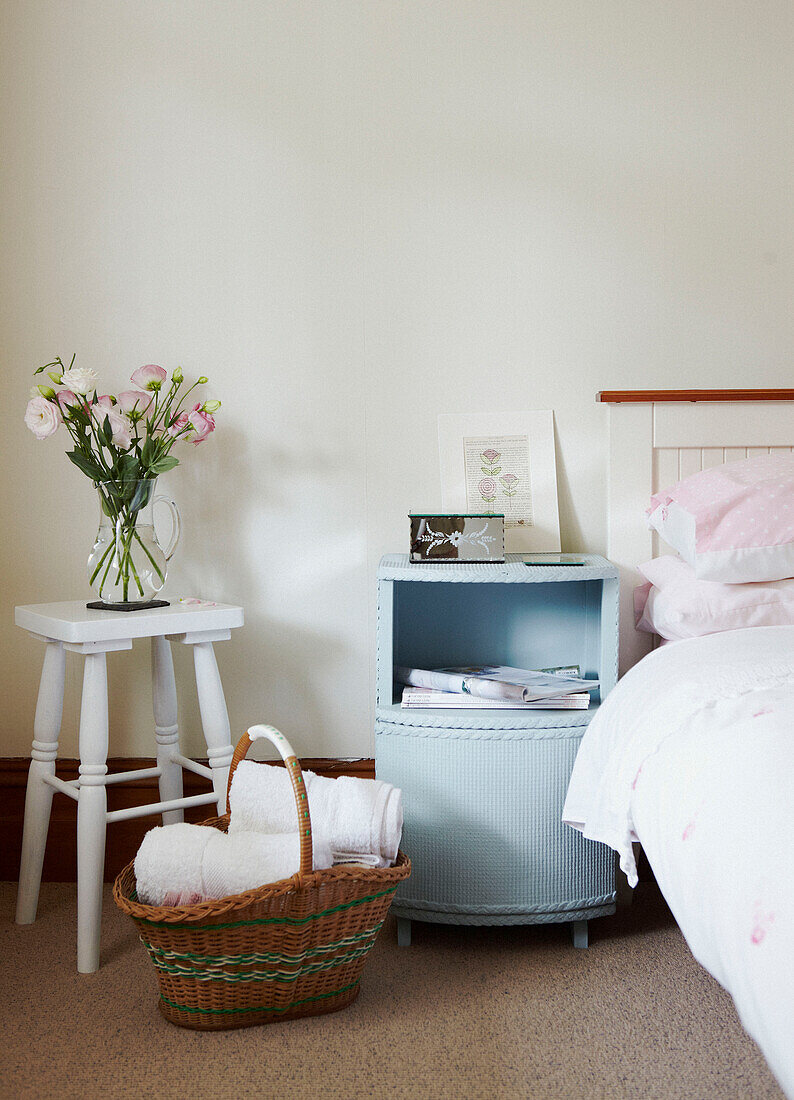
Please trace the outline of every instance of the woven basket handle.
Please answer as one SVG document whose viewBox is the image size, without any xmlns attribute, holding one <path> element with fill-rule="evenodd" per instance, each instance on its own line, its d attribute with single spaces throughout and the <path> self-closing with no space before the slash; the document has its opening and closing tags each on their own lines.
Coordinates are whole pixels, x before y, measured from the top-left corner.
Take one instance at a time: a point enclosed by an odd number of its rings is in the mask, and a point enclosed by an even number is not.
<svg viewBox="0 0 794 1100">
<path fill-rule="evenodd" d="M 227 813 L 231 812 L 229 799 L 232 780 L 238 764 L 245 757 L 253 741 L 260 739 L 268 739 L 277 748 L 284 761 L 292 786 L 296 804 L 300 842 L 300 874 L 309 874 L 313 869 L 313 852 L 311 823 L 307 794 L 299 761 L 285 736 L 272 726 L 260 725 L 253 726 L 241 737 L 236 746 L 230 766 L 227 790 Z"/>
</svg>

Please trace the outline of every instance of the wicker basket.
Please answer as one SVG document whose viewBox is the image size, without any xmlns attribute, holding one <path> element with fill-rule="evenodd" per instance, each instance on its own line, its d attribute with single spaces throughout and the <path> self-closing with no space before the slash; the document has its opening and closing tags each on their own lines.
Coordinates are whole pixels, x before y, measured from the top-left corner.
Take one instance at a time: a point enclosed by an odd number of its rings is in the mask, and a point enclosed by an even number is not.
<svg viewBox="0 0 794 1100">
<path fill-rule="evenodd" d="M 137 901 L 134 862 L 127 865 L 115 880 L 114 899 L 118 907 L 132 917 L 156 967 L 160 988 L 159 1010 L 172 1023 L 193 1029 L 216 1030 L 242 1027 L 337 1011 L 355 1000 L 366 957 L 382 925 L 398 883 L 410 875 L 410 860 L 400 851 L 395 866 L 378 870 L 358 865 L 345 865 L 312 872 L 311 824 L 300 765 L 285 738 L 271 727 L 255 726 L 240 738 L 230 768 L 229 781 L 255 738 L 266 737 L 278 747 L 291 778 L 301 831 L 300 871 L 292 877 L 237 895 L 184 907 L 149 906 Z M 201 823 L 225 831 L 228 825 L 228 790 L 226 815 Z"/>
</svg>

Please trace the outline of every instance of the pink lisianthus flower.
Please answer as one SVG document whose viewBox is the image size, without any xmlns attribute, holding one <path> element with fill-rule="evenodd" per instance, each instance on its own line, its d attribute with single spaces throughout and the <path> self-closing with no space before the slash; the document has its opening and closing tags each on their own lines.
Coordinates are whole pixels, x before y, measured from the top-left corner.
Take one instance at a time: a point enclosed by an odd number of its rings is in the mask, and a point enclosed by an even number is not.
<svg viewBox="0 0 794 1100">
<path fill-rule="evenodd" d="M 188 411 L 184 411 L 175 418 L 165 430 L 165 434 L 172 437 L 179 435 L 184 429 L 188 427 L 189 421 Z"/>
<path fill-rule="evenodd" d="M 96 409 L 96 417 L 103 424 L 106 416 L 109 421 L 113 445 L 122 450 L 127 450 L 131 446 L 132 440 L 130 419 L 114 406 L 109 395 L 105 395 L 99 399 Z"/>
<path fill-rule="evenodd" d="M 63 412 L 72 407 L 79 406 L 84 402 L 72 391 L 68 389 L 64 389 L 56 392 L 56 398 L 59 404 L 61 411 Z"/>
<path fill-rule="evenodd" d="M 121 450 L 128 450 L 132 443 L 131 427 L 129 418 L 115 409 L 110 409 L 106 414 L 109 420 L 112 434 L 112 444 Z"/>
<path fill-rule="evenodd" d="M 117 399 L 117 406 L 126 414 L 134 413 L 141 415 L 145 414 L 153 400 L 153 396 L 151 392 L 144 392 L 137 390 L 129 390 L 118 394 Z"/>
<path fill-rule="evenodd" d="M 58 405 L 40 395 L 32 398 L 28 403 L 24 419 L 26 425 L 39 440 L 47 438 L 56 432 L 62 420 Z"/>
<path fill-rule="evenodd" d="M 189 422 L 193 430 L 188 437 L 190 441 L 197 445 L 206 439 L 215 429 L 215 421 L 213 416 L 203 411 L 201 404 L 196 404 L 189 415 Z"/>
<path fill-rule="evenodd" d="M 157 365 L 149 364 L 137 369 L 131 376 L 131 382 L 140 389 L 148 391 L 156 391 L 160 390 L 167 377 L 167 373 L 164 369 Z"/>
</svg>

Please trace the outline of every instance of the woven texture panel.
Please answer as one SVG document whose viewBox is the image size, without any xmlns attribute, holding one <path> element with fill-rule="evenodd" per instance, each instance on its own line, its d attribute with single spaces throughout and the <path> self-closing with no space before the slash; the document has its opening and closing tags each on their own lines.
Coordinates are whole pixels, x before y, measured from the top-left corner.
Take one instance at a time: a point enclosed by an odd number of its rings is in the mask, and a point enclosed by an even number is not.
<svg viewBox="0 0 794 1100">
<path fill-rule="evenodd" d="M 394 907 L 399 914 L 405 906 L 413 910 L 476 915 L 537 915 L 537 919 L 574 919 L 574 915 L 594 916 L 614 909 L 614 864 L 611 850 L 587 840 L 561 822 L 562 805 L 580 737 L 500 737 L 497 731 L 491 739 L 472 738 L 463 731 L 455 738 L 414 737 L 379 722 L 376 733 L 378 773 L 403 789 L 405 804 L 404 849 L 412 855 L 413 878 L 398 889 Z"/>
</svg>

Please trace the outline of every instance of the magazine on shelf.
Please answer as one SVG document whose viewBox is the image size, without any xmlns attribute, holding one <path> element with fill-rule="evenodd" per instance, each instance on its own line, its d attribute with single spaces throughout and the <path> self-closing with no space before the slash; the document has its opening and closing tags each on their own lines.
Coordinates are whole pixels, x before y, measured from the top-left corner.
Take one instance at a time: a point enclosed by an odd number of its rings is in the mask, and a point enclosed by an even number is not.
<svg viewBox="0 0 794 1100">
<path fill-rule="evenodd" d="M 512 668 L 508 666 L 457 666 L 433 670 L 402 667 L 395 668 L 394 679 L 399 683 L 407 686 L 472 696 L 481 699 L 511 700 L 525 703 L 589 691 L 598 687 L 599 681 L 584 679 L 579 676 L 557 672 L 539 671 Z"/>
<path fill-rule="evenodd" d="M 404 687 L 400 707 L 408 709 L 436 708 L 445 709 L 500 709 L 523 710 L 556 709 L 560 710 L 587 709 L 590 703 L 590 696 L 588 692 L 576 693 L 526 702 L 520 700 L 480 698 L 471 695 L 414 687 Z"/>
</svg>

